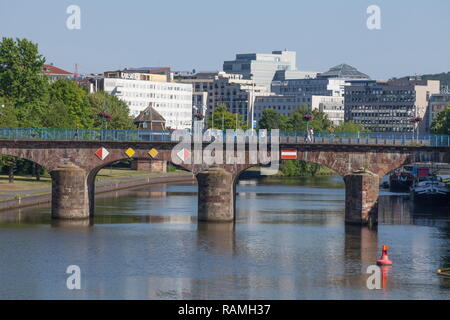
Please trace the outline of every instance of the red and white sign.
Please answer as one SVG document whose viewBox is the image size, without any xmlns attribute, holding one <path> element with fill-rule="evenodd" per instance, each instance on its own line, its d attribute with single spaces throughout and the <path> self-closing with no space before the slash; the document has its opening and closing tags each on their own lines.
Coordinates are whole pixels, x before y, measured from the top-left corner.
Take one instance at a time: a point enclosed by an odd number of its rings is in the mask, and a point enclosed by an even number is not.
<svg viewBox="0 0 450 320">
<path fill-rule="evenodd" d="M 95 153 L 99 159 L 103 160 L 109 155 L 109 151 L 108 151 L 103 147 L 101 148 L 99 148 Z"/>
<path fill-rule="evenodd" d="M 281 152 L 281 159 L 297 159 L 297 150 L 295 149 L 282 149 Z"/>
<path fill-rule="evenodd" d="M 183 162 L 187 162 L 186 161 L 190 156 L 190 151 L 188 149 L 184 148 L 178 152 L 177 155 Z"/>
</svg>

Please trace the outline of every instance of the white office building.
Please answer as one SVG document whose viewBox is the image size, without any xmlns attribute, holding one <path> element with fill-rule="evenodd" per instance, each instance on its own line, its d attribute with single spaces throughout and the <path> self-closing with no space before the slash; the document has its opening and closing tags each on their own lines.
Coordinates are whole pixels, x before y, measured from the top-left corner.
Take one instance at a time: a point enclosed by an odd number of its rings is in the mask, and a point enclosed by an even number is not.
<svg viewBox="0 0 450 320">
<path fill-rule="evenodd" d="M 318 110 L 326 114 L 329 120 L 333 122 L 334 125 L 339 125 L 343 123 L 345 118 L 344 97 L 338 96 L 317 96 L 313 95 L 311 98 L 311 110 Z"/>
<path fill-rule="evenodd" d="M 138 116 L 140 112 L 150 106 L 154 108 L 166 121 L 166 127 L 174 129 L 191 129 L 192 123 L 192 104 L 193 100 L 192 93 L 192 85 L 183 83 L 166 82 L 166 77 L 160 75 L 118 71 L 116 72 L 105 72 L 105 77 L 103 80 L 103 90 L 118 97 L 118 98 L 127 103 L 130 109 L 130 115 L 134 117 Z"/>
<path fill-rule="evenodd" d="M 296 71 L 296 51 L 274 51 L 270 54 L 262 53 L 237 54 L 235 60 L 229 61 L 225 61 L 223 65 L 223 71 L 227 73 L 242 74 L 244 79 L 250 79 L 254 80 L 257 86 L 263 86 L 270 90 L 270 85 L 274 78 L 276 72 L 281 70 Z"/>
<path fill-rule="evenodd" d="M 198 97 L 195 104 L 196 108 L 200 106 L 206 106 L 206 117 L 209 119 L 212 115 L 215 108 L 221 105 L 226 105 L 229 112 L 241 114 L 246 121 L 250 121 L 253 97 L 268 94 L 267 88 L 263 86 L 257 86 L 253 80 L 243 79 L 242 74 L 230 74 L 223 72 L 201 72 L 194 75 L 190 75 L 185 77 L 179 77 L 178 81 L 192 84 L 194 92 L 194 96 Z"/>
<path fill-rule="evenodd" d="M 273 94 L 269 96 L 257 96 L 255 99 L 255 120 L 260 121 L 262 117 L 264 109 L 272 109 L 276 111 L 280 114 L 288 116 L 293 112 L 300 109 L 300 107 L 304 105 L 310 107 L 311 105 L 311 96 L 289 95 L 275 95 Z"/>
</svg>

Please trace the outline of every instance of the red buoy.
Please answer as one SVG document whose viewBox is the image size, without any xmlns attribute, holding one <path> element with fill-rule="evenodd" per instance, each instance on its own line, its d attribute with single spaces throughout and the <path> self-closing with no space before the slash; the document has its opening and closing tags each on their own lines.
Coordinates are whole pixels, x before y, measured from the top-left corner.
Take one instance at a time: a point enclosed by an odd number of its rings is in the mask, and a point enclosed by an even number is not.
<svg viewBox="0 0 450 320">
<path fill-rule="evenodd" d="M 382 248 L 382 255 L 380 259 L 378 260 L 377 261 L 377 265 L 381 266 L 386 265 L 392 265 L 392 261 L 388 259 L 388 251 L 389 247 L 387 245 L 383 245 Z"/>
</svg>

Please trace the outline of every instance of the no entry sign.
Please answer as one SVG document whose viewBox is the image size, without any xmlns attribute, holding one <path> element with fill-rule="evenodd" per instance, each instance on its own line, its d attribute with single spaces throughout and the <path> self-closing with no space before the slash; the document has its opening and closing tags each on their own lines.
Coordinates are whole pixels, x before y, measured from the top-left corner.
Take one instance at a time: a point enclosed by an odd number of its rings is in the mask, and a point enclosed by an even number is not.
<svg viewBox="0 0 450 320">
<path fill-rule="evenodd" d="M 297 150 L 295 149 L 282 149 L 281 152 L 281 159 L 297 159 Z"/>
</svg>

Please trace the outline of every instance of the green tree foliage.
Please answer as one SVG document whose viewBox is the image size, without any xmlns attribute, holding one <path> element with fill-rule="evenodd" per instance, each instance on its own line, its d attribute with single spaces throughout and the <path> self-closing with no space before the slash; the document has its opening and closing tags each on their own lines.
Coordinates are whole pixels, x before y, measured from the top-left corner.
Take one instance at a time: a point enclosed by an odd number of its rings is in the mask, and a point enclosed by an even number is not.
<svg viewBox="0 0 450 320">
<path fill-rule="evenodd" d="M 450 104 L 446 106 L 444 110 L 440 111 L 436 116 L 433 122 L 432 127 L 433 132 L 437 134 L 450 134 Z"/>
<path fill-rule="evenodd" d="M 16 116 L 14 107 L 12 103 L 6 99 L 0 97 L 0 128 L 14 128 L 18 126 L 17 116 Z"/>
<path fill-rule="evenodd" d="M 222 105 L 213 109 L 213 113 L 211 117 L 208 121 L 208 127 L 216 129 L 224 130 L 229 129 L 241 129 L 245 130 L 249 127 L 246 124 L 242 115 L 233 113 L 227 111 L 227 105 Z"/>
<path fill-rule="evenodd" d="M 327 168 L 317 163 L 314 163 L 301 160 L 283 160 L 280 164 L 280 171 L 282 176 L 287 176 L 291 177 L 300 176 L 306 176 L 327 175 L 331 175 L 336 173 L 332 170 Z"/>
<path fill-rule="evenodd" d="M 39 117 L 45 113 L 45 107 L 48 100 L 48 80 L 42 73 L 42 67 L 45 62 L 45 58 L 39 53 L 37 45 L 26 39 L 21 39 L 3 38 L 0 44 L 0 95 L 9 100 L 14 104 L 19 125 L 23 127 L 39 126 Z"/>
<path fill-rule="evenodd" d="M 65 110 L 72 119 L 72 126 L 68 128 L 92 128 L 94 123 L 93 116 L 93 111 L 90 105 L 86 91 L 79 87 L 76 82 L 68 79 L 58 79 L 50 85 L 50 103 L 56 106 L 62 102 L 65 106 Z"/>
<path fill-rule="evenodd" d="M 93 110 L 94 118 L 94 128 L 105 128 L 107 123 L 107 128 L 112 129 L 137 129 L 133 122 L 133 118 L 129 116 L 129 108 L 127 104 L 116 97 L 105 92 L 97 92 L 88 96 L 90 104 Z M 111 120 L 98 115 L 103 112 L 104 112 L 112 116 Z"/>
<path fill-rule="evenodd" d="M 332 122 L 328 118 L 326 114 L 318 110 L 314 110 L 311 112 L 308 111 L 308 106 L 303 105 L 289 117 L 288 128 L 293 131 L 306 131 L 307 125 L 307 121 L 308 123 L 308 127 L 312 128 L 316 131 L 329 131 L 332 126 Z M 306 120 L 303 118 L 308 114 L 313 115 L 313 119 L 308 121 Z"/>
<path fill-rule="evenodd" d="M 17 127 L 17 119 L 13 105 L 11 102 L 4 98 L 0 98 L 0 128 L 12 128 Z M 11 177 L 10 182 L 13 182 L 12 172 L 16 162 L 15 158 L 10 156 L 0 155 L 0 169 L 4 172 L 11 173 Z"/>
<path fill-rule="evenodd" d="M 334 132 L 370 132 L 370 130 L 364 129 L 364 128 L 361 124 L 357 124 L 352 121 L 348 121 L 343 123 L 338 126 L 335 126 L 334 128 Z"/>
<path fill-rule="evenodd" d="M 48 111 L 47 116 L 42 119 L 42 127 L 47 128 L 77 128 L 77 124 L 74 117 L 69 113 L 67 112 L 67 108 L 65 104 L 61 101 L 53 98 L 48 107 Z"/>
<path fill-rule="evenodd" d="M 272 130 L 273 129 L 278 129 L 282 131 L 286 131 L 288 128 L 288 122 L 289 118 L 287 116 L 279 114 L 276 110 L 272 109 L 264 109 L 262 115 L 261 119 L 258 124 L 259 128 L 262 129 Z"/>
</svg>

